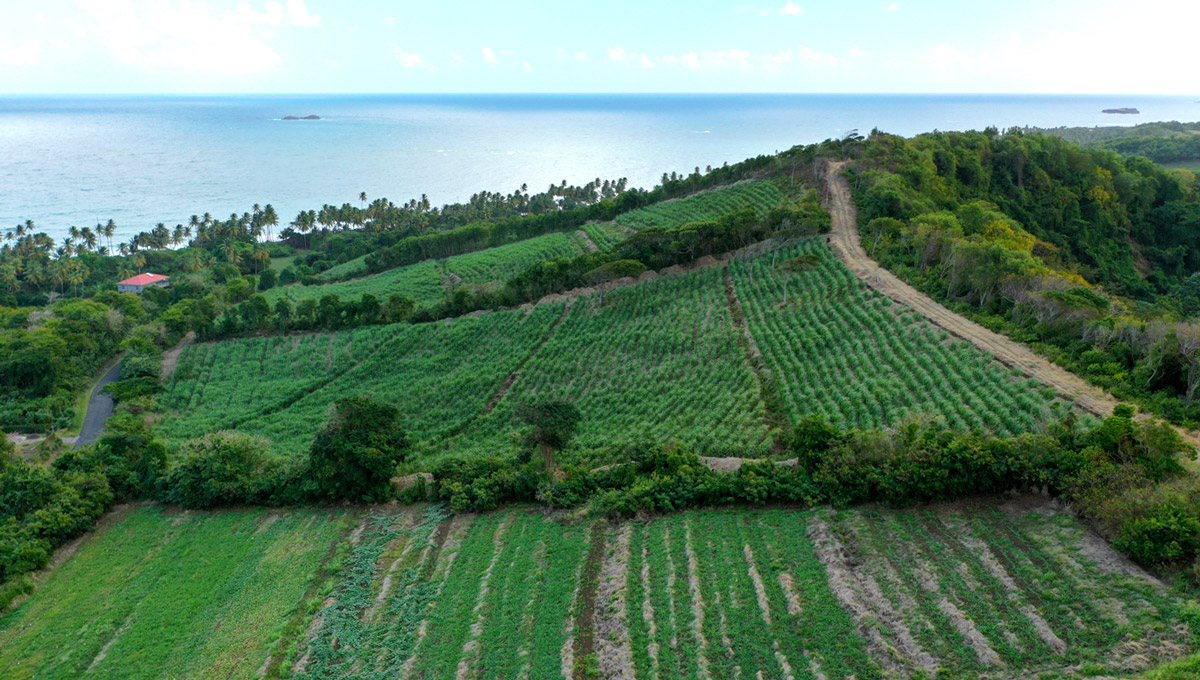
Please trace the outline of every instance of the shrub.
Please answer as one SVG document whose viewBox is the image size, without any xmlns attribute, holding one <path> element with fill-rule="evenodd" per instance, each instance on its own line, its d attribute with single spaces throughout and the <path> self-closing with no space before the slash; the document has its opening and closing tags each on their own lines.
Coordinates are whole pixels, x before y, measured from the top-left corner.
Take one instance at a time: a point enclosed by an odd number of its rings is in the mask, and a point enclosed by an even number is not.
<svg viewBox="0 0 1200 680">
<path fill-rule="evenodd" d="M 1129 522 L 1121 529 L 1120 534 L 1114 544 L 1143 564 L 1163 565 L 1194 558 L 1200 548 L 1200 521 L 1180 507 L 1163 506 L 1146 516 Z"/>
<path fill-rule="evenodd" d="M 315 437 L 309 453 L 309 474 L 319 496 L 328 500 L 377 501 L 386 499 L 390 489 L 389 482 L 398 464 L 405 459 L 409 445 L 405 432 L 401 429 L 398 410 L 393 405 L 377 402 L 371 396 L 362 395 L 336 400 L 329 421 Z"/>
<path fill-rule="evenodd" d="M 262 501 L 269 493 L 274 479 L 272 462 L 267 455 L 269 444 L 265 439 L 240 433 L 223 431 L 186 441 L 182 446 L 183 460 L 165 476 L 159 496 L 161 500 L 193 508 L 208 508 L 221 505 Z"/>
</svg>

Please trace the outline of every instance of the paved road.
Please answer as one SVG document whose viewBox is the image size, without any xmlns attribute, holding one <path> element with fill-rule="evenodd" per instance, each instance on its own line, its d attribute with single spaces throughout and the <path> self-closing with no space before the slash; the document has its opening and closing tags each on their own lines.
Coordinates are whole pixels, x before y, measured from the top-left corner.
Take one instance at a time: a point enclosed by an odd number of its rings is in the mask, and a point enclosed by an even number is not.
<svg viewBox="0 0 1200 680">
<path fill-rule="evenodd" d="M 113 397 L 108 393 L 103 391 L 105 386 L 119 379 L 120 371 L 119 361 L 101 379 L 94 389 L 89 399 L 85 419 L 80 434 L 75 443 L 74 449 L 78 449 L 93 443 L 97 440 L 102 433 L 105 422 L 112 415 L 114 408 Z"/>
</svg>

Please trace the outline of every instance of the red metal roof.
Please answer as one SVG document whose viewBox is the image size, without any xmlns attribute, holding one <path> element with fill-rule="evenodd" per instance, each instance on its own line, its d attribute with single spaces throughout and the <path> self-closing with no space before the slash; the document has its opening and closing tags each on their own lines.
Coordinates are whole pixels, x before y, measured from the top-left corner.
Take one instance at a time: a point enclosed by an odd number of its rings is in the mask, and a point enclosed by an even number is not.
<svg viewBox="0 0 1200 680">
<path fill-rule="evenodd" d="M 144 273 L 117 283 L 121 285 L 146 285 L 161 281 L 168 280 L 169 276 L 160 275 L 152 273 Z"/>
</svg>

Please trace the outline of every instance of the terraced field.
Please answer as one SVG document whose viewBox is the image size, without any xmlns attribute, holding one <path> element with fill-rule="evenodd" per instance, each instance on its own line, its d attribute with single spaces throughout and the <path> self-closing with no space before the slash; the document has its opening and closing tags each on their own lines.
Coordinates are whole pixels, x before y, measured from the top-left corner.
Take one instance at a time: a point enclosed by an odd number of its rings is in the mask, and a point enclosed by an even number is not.
<svg viewBox="0 0 1200 680">
<path fill-rule="evenodd" d="M 1128 563 L 1069 516 L 1038 500 L 916 510 L 704 510 L 628 524 L 569 521 L 527 509 L 449 517 L 438 507 L 174 514 L 146 507 L 105 528 L 44 582 L 30 599 L 0 618 L 0 665 L 6 678 L 173 677 L 420 678 L 615 678 L 976 678 L 1083 677 L 1127 674 L 1197 649 L 1197 638 L 1181 623 L 1177 596 Z"/>
<path fill-rule="evenodd" d="M 1071 407 L 1040 385 L 1018 378 L 971 345 L 956 341 L 865 287 L 837 262 L 818 239 L 726 264 L 679 273 L 559 303 L 416 326 L 404 324 L 306 336 L 233 340 L 188 346 L 160 404 L 171 414 L 159 426 L 163 435 L 176 440 L 220 429 L 235 429 L 269 437 L 279 453 L 293 454 L 307 447 L 334 398 L 367 391 L 400 407 L 419 446 L 418 456 L 490 455 L 511 450 L 510 434 L 523 426 L 514 418 L 515 404 L 538 396 L 571 400 L 585 416 L 568 458 L 602 463 L 611 447 L 638 441 L 679 441 L 703 455 L 761 456 L 770 450 L 770 422 L 791 423 L 816 412 L 845 427 L 884 427 L 915 416 L 942 417 L 953 427 L 986 429 L 1005 434 L 1033 431 Z M 804 253 L 817 259 L 807 271 L 782 271 L 781 263 Z M 777 415 L 769 412 L 763 390 L 779 394 Z M 746 327 L 733 321 L 739 307 Z"/>
<path fill-rule="evenodd" d="M 318 299 L 329 293 L 344 299 L 356 299 L 368 293 L 382 300 L 395 293 L 411 298 L 421 306 L 436 303 L 457 286 L 500 283 L 530 266 L 549 259 L 574 256 L 585 251 L 585 240 L 578 234 L 552 233 L 522 241 L 449 258 L 443 261 L 428 260 L 362 278 L 332 283 L 305 286 L 299 285 L 269 289 L 265 294 L 270 305 L 285 297 L 295 302 L 305 299 Z"/>
<path fill-rule="evenodd" d="M 747 206 L 753 207 L 760 213 L 777 206 L 786 199 L 786 195 L 775 182 L 760 180 L 740 183 L 703 192 L 679 199 L 667 201 L 619 215 L 614 221 L 620 226 L 637 231 L 651 227 L 672 227 L 688 223 L 716 219 Z"/>
</svg>

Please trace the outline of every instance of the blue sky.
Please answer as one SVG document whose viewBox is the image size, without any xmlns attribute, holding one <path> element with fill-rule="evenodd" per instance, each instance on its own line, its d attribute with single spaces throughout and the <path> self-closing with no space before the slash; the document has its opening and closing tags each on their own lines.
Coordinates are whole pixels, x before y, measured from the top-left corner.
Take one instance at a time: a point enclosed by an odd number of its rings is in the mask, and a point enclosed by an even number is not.
<svg viewBox="0 0 1200 680">
<path fill-rule="evenodd" d="M 1200 22 L 1200 3 L 1195 0 L 1013 0 L 1006 2 L 926 0 L 772 0 L 768 2 L 694 0 L 473 2 L 461 0 L 63 0 L 3 0 L 0 9 L 0 93 L 377 92 L 1035 92 L 1200 94 L 1195 68 L 1195 28 Z"/>
</svg>

